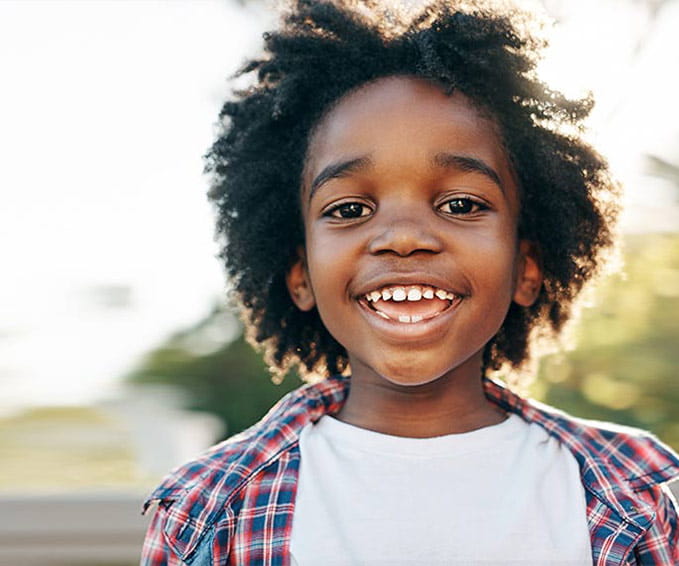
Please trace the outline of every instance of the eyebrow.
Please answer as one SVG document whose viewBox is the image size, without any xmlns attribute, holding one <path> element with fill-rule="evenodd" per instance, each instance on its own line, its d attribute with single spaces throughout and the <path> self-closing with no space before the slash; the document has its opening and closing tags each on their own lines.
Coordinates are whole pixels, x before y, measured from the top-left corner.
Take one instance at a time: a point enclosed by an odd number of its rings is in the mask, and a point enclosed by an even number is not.
<svg viewBox="0 0 679 566">
<path fill-rule="evenodd" d="M 433 157 L 432 161 L 435 166 L 446 168 L 453 168 L 465 172 L 478 172 L 493 181 L 504 193 L 504 186 L 497 172 L 482 160 L 473 157 L 453 154 L 446 152 L 439 152 Z M 369 155 L 329 164 L 311 181 L 308 200 L 312 198 L 315 193 L 324 183 L 333 178 L 339 178 L 351 173 L 362 171 L 370 167 L 373 163 Z"/>
<path fill-rule="evenodd" d="M 372 160 L 367 156 L 363 156 L 357 158 L 329 164 L 314 178 L 310 185 L 309 201 L 320 186 L 331 178 L 338 178 L 350 173 L 361 171 L 366 169 L 372 165 Z"/>
<path fill-rule="evenodd" d="M 504 194 L 505 190 L 503 184 L 497 172 L 485 162 L 476 158 L 468 156 L 452 154 L 445 152 L 440 152 L 435 155 L 432 162 L 439 167 L 459 169 L 464 172 L 476 172 L 485 176 L 494 182 Z"/>
</svg>

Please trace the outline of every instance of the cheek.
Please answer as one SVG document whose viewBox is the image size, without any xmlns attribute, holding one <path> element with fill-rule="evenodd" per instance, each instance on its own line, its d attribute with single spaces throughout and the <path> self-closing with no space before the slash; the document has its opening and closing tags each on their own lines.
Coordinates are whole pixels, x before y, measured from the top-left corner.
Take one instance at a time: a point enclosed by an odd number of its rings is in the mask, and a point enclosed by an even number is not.
<svg viewBox="0 0 679 566">
<path fill-rule="evenodd" d="M 316 307 L 325 326 L 335 338 L 339 340 L 338 333 L 343 332 L 348 317 L 352 316 L 351 309 L 346 309 L 353 300 L 351 294 L 351 285 L 356 275 L 360 258 L 354 245 L 354 236 L 345 233 L 339 234 L 327 233 L 315 234 L 311 231 L 307 243 L 307 268 L 316 303 Z"/>
<path fill-rule="evenodd" d="M 337 293 L 338 286 L 344 275 L 345 268 L 341 249 L 321 238 L 312 237 L 307 239 L 307 269 L 311 285 L 313 289 L 319 311 L 323 313 L 333 302 L 330 298 L 335 297 L 335 301 L 339 300 Z"/>
<path fill-rule="evenodd" d="M 469 262 L 473 273 L 470 277 L 472 286 L 472 299 L 476 299 L 479 310 L 475 315 L 480 324 L 492 335 L 498 330 L 505 318 L 514 294 L 516 274 L 516 263 L 517 255 L 512 241 L 499 240 L 495 239 L 494 242 L 488 241 L 487 245 L 477 247 L 474 251 L 474 256 Z"/>
<path fill-rule="evenodd" d="M 517 254 L 518 241 L 515 232 L 511 226 L 503 226 L 498 229 L 476 233 L 464 243 L 464 251 L 470 263 L 474 265 L 476 272 L 480 274 L 485 274 L 489 277 L 499 277 L 504 276 L 511 279 Z"/>
<path fill-rule="evenodd" d="M 363 248 L 361 237 L 357 234 L 351 234 L 347 231 L 317 230 L 312 229 L 307 232 L 307 255 L 310 272 L 319 279 L 328 278 L 338 272 L 342 272 L 355 263 Z"/>
</svg>

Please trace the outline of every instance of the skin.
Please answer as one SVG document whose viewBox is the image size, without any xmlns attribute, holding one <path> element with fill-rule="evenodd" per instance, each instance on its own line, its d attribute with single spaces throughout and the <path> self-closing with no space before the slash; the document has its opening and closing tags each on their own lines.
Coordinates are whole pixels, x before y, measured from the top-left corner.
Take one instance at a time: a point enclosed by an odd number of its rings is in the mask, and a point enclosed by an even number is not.
<svg viewBox="0 0 679 566">
<path fill-rule="evenodd" d="M 506 417 L 484 397 L 480 368 L 484 346 L 500 328 L 512 300 L 526 307 L 536 299 L 542 279 L 532 243 L 517 239 L 519 193 L 512 169 L 493 121 L 483 115 L 461 94 L 446 95 L 439 86 L 411 77 L 389 77 L 370 83 L 345 96 L 315 127 L 309 146 L 301 194 L 306 243 L 286 279 L 294 302 L 303 310 L 317 309 L 328 330 L 347 350 L 353 376 L 350 393 L 337 418 L 356 426 L 397 436 L 426 437 L 465 432 L 501 422 Z M 369 292 L 388 284 L 428 284 L 455 293 L 453 304 L 432 319 L 412 324 L 379 317 L 362 298 Z"/>
</svg>

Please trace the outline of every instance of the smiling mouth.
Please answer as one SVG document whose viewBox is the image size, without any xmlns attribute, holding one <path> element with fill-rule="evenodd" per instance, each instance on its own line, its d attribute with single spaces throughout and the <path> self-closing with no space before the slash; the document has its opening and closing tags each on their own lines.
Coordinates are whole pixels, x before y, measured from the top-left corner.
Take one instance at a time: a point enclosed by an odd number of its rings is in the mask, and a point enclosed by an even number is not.
<svg viewBox="0 0 679 566">
<path fill-rule="evenodd" d="M 460 301 L 462 297 L 444 289 L 422 284 L 423 285 L 388 285 L 369 292 L 359 298 L 359 302 L 379 316 L 387 320 L 407 324 L 414 324 L 433 319 L 449 309 Z"/>
</svg>

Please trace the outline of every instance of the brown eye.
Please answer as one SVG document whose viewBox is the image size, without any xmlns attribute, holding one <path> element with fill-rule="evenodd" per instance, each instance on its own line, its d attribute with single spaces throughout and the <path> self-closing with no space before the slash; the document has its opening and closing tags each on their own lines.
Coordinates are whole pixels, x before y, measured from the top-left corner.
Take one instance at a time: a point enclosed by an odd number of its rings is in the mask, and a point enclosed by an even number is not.
<svg viewBox="0 0 679 566">
<path fill-rule="evenodd" d="M 359 218 L 367 215 L 370 213 L 370 209 L 366 205 L 356 202 L 349 202 L 347 203 L 343 203 L 335 207 L 328 211 L 327 215 L 337 218 L 350 219 Z"/>
<path fill-rule="evenodd" d="M 457 198 L 451 199 L 441 205 L 439 209 L 444 213 L 458 215 L 464 215 L 478 212 L 487 209 L 487 207 L 481 203 L 466 197 L 461 197 Z"/>
</svg>

